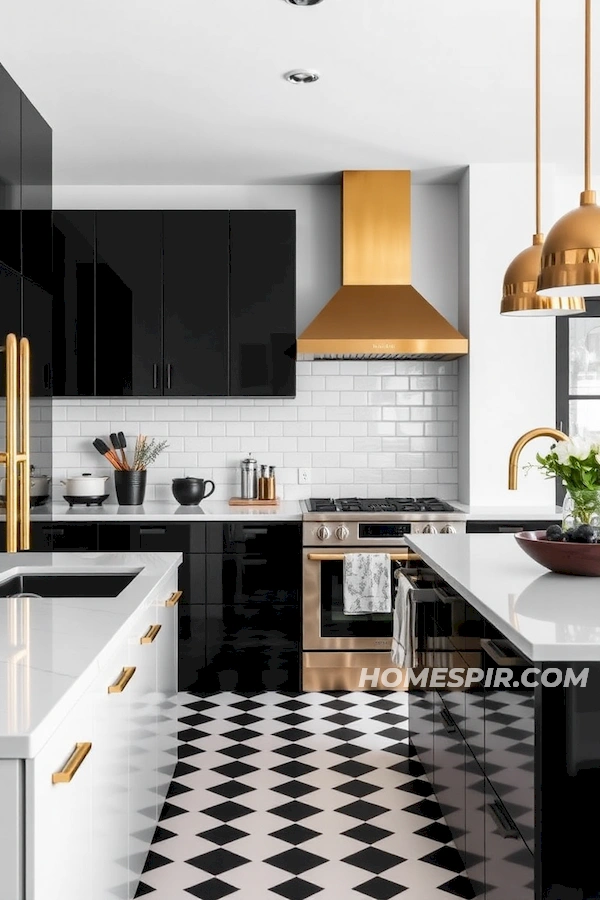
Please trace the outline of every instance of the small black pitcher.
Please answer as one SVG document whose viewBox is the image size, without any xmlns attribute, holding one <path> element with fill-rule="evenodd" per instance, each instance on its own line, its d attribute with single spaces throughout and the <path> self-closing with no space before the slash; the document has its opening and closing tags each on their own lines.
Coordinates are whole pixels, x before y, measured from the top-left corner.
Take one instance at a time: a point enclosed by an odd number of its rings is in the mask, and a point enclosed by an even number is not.
<svg viewBox="0 0 600 900">
<path fill-rule="evenodd" d="M 123 471 L 115 471 L 114 475 L 117 500 L 119 505 L 136 506 L 142 505 L 144 500 L 146 484 L 146 470 L 139 471 L 129 470 Z"/>
</svg>

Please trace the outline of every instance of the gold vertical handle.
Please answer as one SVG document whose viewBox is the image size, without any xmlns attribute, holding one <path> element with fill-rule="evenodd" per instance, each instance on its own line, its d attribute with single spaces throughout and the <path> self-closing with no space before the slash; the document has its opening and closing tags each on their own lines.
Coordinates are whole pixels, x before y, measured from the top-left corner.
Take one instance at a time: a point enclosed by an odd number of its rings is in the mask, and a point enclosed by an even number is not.
<svg viewBox="0 0 600 900">
<path fill-rule="evenodd" d="M 133 676 L 136 670 L 136 667 L 127 667 L 123 668 L 120 676 L 113 684 L 108 687 L 108 694 L 117 693 L 121 693 L 125 688 Z"/>
<path fill-rule="evenodd" d="M 18 471 L 17 466 L 18 412 L 18 392 L 17 339 L 14 334 L 7 334 L 5 341 L 6 371 L 6 552 L 11 553 L 17 552 L 18 546 Z"/>
<path fill-rule="evenodd" d="M 76 743 L 75 749 L 69 758 L 63 769 L 52 774 L 52 784 L 66 783 L 70 782 L 91 750 L 92 746 L 91 742 Z"/>
<path fill-rule="evenodd" d="M 165 606 L 170 607 L 176 606 L 179 602 L 182 596 L 183 592 L 181 591 L 175 591 L 165 603 Z"/>
<path fill-rule="evenodd" d="M 28 338 L 21 338 L 19 345 L 19 395 L 20 429 L 19 464 L 21 468 L 20 473 L 20 550 L 30 550 L 30 488 L 31 484 L 30 473 L 30 346 Z"/>
<path fill-rule="evenodd" d="M 148 644 L 153 643 L 161 628 L 161 624 L 156 624 L 150 627 L 145 635 L 141 637 L 140 642 L 142 644 Z"/>
</svg>

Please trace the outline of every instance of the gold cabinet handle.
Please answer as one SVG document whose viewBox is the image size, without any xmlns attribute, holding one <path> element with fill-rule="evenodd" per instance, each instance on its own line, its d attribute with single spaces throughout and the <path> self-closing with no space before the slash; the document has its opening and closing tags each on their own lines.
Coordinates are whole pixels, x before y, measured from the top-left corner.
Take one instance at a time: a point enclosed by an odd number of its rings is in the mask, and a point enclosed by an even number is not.
<svg viewBox="0 0 600 900">
<path fill-rule="evenodd" d="M 161 624 L 157 624 L 150 627 L 145 635 L 141 637 L 140 642 L 142 644 L 149 644 L 153 642 L 158 634 L 161 628 Z"/>
<path fill-rule="evenodd" d="M 108 687 L 108 694 L 117 693 L 122 693 L 136 671 L 136 667 L 124 667 L 118 679 L 113 684 Z"/>
<path fill-rule="evenodd" d="M 182 596 L 183 592 L 181 591 L 175 591 L 165 603 L 165 607 L 171 607 L 176 606 L 179 602 Z"/>
<path fill-rule="evenodd" d="M 76 743 L 75 749 L 69 758 L 63 769 L 52 774 L 52 783 L 55 784 L 71 782 L 74 776 L 89 753 L 92 747 L 92 742 Z"/>
</svg>

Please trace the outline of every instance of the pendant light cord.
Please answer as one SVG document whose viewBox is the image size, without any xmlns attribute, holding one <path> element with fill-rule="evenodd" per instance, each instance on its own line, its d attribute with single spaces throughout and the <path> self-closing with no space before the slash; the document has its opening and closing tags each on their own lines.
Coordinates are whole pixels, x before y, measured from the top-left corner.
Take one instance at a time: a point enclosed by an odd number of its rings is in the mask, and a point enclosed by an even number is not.
<svg viewBox="0 0 600 900">
<path fill-rule="evenodd" d="M 586 0 L 585 7 L 585 123 L 584 158 L 584 189 L 586 192 L 591 190 L 591 0 Z"/>
<path fill-rule="evenodd" d="M 536 0 L 535 39 L 535 135 L 536 199 L 536 235 L 541 235 L 541 0 Z"/>
</svg>

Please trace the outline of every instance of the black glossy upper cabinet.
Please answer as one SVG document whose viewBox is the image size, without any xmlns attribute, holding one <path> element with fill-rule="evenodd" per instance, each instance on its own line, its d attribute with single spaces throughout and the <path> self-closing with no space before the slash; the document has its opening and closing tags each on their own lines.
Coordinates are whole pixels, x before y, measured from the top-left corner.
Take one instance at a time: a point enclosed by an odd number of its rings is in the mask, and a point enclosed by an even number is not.
<svg viewBox="0 0 600 900">
<path fill-rule="evenodd" d="M 20 226 L 21 190 L 21 111 L 20 89 L 0 64 L 0 262 L 19 272 L 21 271 L 21 245 Z"/>
<path fill-rule="evenodd" d="M 31 380 L 30 389 L 31 396 L 35 397 L 52 396 L 52 345 L 53 323 L 52 319 L 53 305 L 51 293 L 41 286 L 30 280 L 23 277 L 22 284 L 23 334 L 29 339 L 31 356 L 30 375 Z"/>
<path fill-rule="evenodd" d="M 3 339 L 6 334 L 11 333 L 20 334 L 21 328 L 21 275 L 0 263 L 0 339 Z M 5 365 L 4 352 L 0 356 L 0 396 L 4 396 L 6 391 L 5 382 Z"/>
<path fill-rule="evenodd" d="M 22 274 L 51 291 L 52 281 L 52 131 L 50 127 L 25 95 L 21 92 L 21 183 L 22 218 L 21 222 Z"/>
<path fill-rule="evenodd" d="M 249 210 L 230 212 L 230 396 L 295 396 L 295 342 L 296 322 L 295 299 L 295 242 L 296 228 L 294 211 Z"/>
<path fill-rule="evenodd" d="M 189 211 L 164 211 L 163 218 L 164 364 L 164 395 L 169 396 L 228 396 L 228 369 L 229 213 L 225 211 Z"/>
<path fill-rule="evenodd" d="M 96 292 L 95 297 L 96 319 L 96 396 L 152 396 L 161 394 L 162 326 L 162 300 L 161 211 L 108 211 L 96 211 Z"/>
<path fill-rule="evenodd" d="M 95 392 L 95 314 L 94 291 L 94 211 L 55 211 L 53 218 L 53 390 L 54 396 L 93 396 Z M 115 328 L 118 320 L 118 313 L 115 308 Z"/>
</svg>

